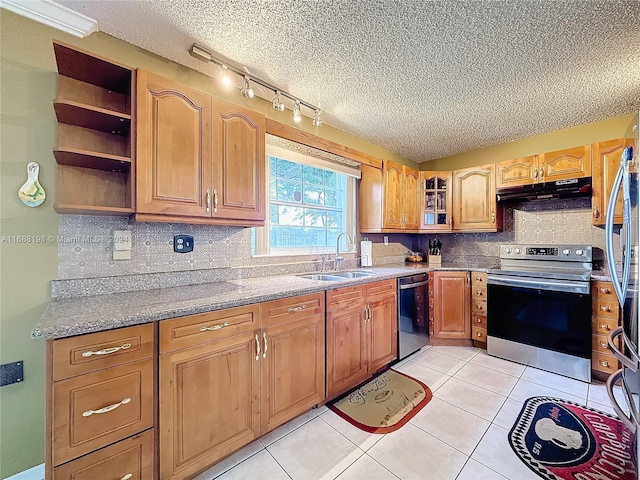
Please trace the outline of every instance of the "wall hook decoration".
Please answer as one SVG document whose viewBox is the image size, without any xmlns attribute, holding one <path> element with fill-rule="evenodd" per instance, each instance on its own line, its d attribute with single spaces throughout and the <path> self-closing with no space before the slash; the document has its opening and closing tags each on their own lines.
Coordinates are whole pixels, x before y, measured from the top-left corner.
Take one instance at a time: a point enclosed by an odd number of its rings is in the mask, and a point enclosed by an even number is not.
<svg viewBox="0 0 640 480">
<path fill-rule="evenodd" d="M 38 179 L 39 169 L 38 163 L 34 162 L 29 162 L 27 166 L 27 171 L 28 177 L 26 181 L 19 190 L 18 195 L 21 201 L 26 205 L 30 207 L 36 207 L 42 204 L 45 200 L 46 194 Z"/>
</svg>

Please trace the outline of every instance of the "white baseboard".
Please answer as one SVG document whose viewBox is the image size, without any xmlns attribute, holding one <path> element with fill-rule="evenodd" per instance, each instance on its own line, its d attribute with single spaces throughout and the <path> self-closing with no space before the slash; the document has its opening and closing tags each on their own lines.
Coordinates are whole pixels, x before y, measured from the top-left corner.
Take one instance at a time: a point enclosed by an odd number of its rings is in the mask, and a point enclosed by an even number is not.
<svg viewBox="0 0 640 480">
<path fill-rule="evenodd" d="M 44 480 L 45 475 L 45 471 L 44 464 L 40 464 L 27 470 L 25 470 L 10 477 L 8 477 L 4 480 Z"/>
</svg>

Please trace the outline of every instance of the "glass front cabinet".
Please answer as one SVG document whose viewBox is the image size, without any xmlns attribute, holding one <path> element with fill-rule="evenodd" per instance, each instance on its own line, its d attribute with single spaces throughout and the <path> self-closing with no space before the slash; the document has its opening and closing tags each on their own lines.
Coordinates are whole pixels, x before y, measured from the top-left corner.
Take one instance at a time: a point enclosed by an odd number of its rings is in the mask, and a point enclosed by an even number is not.
<svg viewBox="0 0 640 480">
<path fill-rule="evenodd" d="M 421 204 L 421 210 L 420 229 L 428 231 L 452 231 L 452 171 L 420 171 L 423 194 Z"/>
</svg>

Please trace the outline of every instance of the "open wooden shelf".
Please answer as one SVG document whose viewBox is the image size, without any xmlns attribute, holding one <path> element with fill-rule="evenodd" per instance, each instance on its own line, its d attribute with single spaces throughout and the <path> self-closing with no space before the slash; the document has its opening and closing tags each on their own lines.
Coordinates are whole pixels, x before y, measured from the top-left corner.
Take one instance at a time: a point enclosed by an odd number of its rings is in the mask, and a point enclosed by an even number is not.
<svg viewBox="0 0 640 480">
<path fill-rule="evenodd" d="M 131 159 L 126 157 L 78 149 L 73 149 L 57 149 L 53 152 L 58 164 L 72 166 L 90 168 L 101 170 L 117 172 L 128 172 L 131 167 Z"/>
<path fill-rule="evenodd" d="M 112 133 L 120 135 L 124 135 L 129 131 L 131 120 L 131 115 L 105 109 L 91 105 L 67 100 L 55 100 L 54 107 L 58 122 Z"/>
<path fill-rule="evenodd" d="M 129 216 L 134 213 L 134 208 L 109 207 L 86 205 L 76 205 L 72 204 L 56 203 L 54 206 L 55 211 L 62 214 L 77 214 L 100 215 Z"/>
</svg>

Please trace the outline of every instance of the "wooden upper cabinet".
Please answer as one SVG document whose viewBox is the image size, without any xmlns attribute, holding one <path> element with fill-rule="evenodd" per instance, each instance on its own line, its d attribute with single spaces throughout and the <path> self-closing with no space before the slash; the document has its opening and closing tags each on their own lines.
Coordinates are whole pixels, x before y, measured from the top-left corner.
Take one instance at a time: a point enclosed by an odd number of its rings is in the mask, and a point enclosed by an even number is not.
<svg viewBox="0 0 640 480">
<path fill-rule="evenodd" d="M 475 231 L 498 231 L 501 227 L 501 211 L 496 204 L 496 200 L 494 176 L 495 168 L 494 164 L 481 166 L 453 171 L 453 230 Z"/>
<path fill-rule="evenodd" d="M 411 168 L 405 167 L 404 172 L 404 179 L 405 183 L 404 192 L 404 199 L 403 203 L 404 207 L 404 228 L 410 230 L 417 230 L 419 227 L 419 207 L 420 177 L 420 172 Z"/>
<path fill-rule="evenodd" d="M 452 171 L 420 171 L 420 229 L 430 231 L 451 231 L 452 227 L 452 199 Z"/>
<path fill-rule="evenodd" d="M 384 203 L 383 212 L 384 218 L 383 227 L 386 229 L 403 229 L 403 205 L 402 201 L 403 195 L 403 165 L 392 161 L 385 160 L 383 169 L 384 181 Z"/>
<path fill-rule="evenodd" d="M 432 331 L 432 336 L 436 339 L 444 339 L 459 340 L 470 339 L 470 295 L 469 272 L 454 272 L 436 271 L 433 276 L 434 282 L 433 290 L 434 294 L 434 309 Z"/>
<path fill-rule="evenodd" d="M 265 121 L 264 116 L 256 112 L 218 99 L 213 99 L 213 148 L 214 156 L 213 163 L 212 216 L 216 218 L 244 219 L 264 222 L 265 216 Z"/>
<path fill-rule="evenodd" d="M 138 70 L 137 107 L 138 111 L 137 134 L 138 138 L 137 147 L 138 168 L 137 175 L 137 212 L 174 215 L 207 217 L 206 192 L 211 185 L 211 96 L 204 93 L 145 71 Z"/>
<path fill-rule="evenodd" d="M 532 184 L 537 182 L 538 174 L 538 155 L 497 162 L 496 166 L 496 188 L 524 185 Z"/>
<path fill-rule="evenodd" d="M 592 221 L 593 225 L 604 225 L 605 223 L 609 199 L 611 195 L 614 180 L 620 165 L 620 161 L 623 150 L 628 146 L 633 146 L 635 149 L 636 140 L 629 138 L 624 138 L 599 143 L 593 145 L 593 171 L 592 194 Z M 614 219 L 614 224 L 621 224 L 623 220 L 622 203 L 622 195 L 619 194 L 615 208 Z"/>
<path fill-rule="evenodd" d="M 587 145 L 553 152 L 540 154 L 539 159 L 538 181 L 544 182 L 591 176 L 591 145 Z"/>
<path fill-rule="evenodd" d="M 382 215 L 383 205 L 383 174 L 382 170 L 368 165 L 363 164 L 360 166 L 361 174 L 361 179 L 359 185 L 358 221 L 360 233 L 379 233 L 382 231 L 383 219 Z"/>
</svg>

